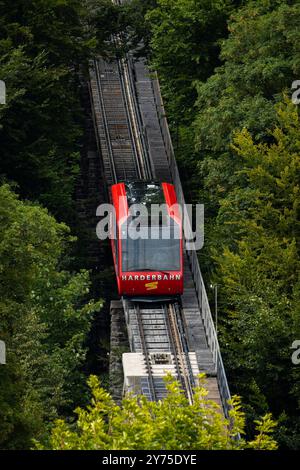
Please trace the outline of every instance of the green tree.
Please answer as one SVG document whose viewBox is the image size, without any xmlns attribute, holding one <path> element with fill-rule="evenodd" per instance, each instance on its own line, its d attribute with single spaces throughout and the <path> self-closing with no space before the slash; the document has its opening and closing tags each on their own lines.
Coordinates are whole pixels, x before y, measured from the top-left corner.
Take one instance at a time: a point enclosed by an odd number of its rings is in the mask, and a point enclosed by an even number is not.
<svg viewBox="0 0 300 470">
<path fill-rule="evenodd" d="M 17 182 L 22 195 L 41 202 L 61 219 L 69 219 L 72 212 L 72 196 L 74 189 L 75 179 L 78 172 L 79 154 L 78 140 L 80 135 L 80 128 L 73 118 L 79 109 L 73 94 L 75 82 L 65 70 L 56 68 L 52 69 L 47 68 L 46 55 L 41 53 L 33 59 L 29 58 L 25 53 L 23 48 L 19 47 L 2 57 L 0 69 L 1 76 L 7 84 L 8 103 L 1 111 L 1 126 L 0 130 L 1 146 L 1 174 L 8 180 Z"/>
<path fill-rule="evenodd" d="M 291 361 L 291 346 L 299 331 L 299 313 L 300 261 L 299 252 L 300 160 L 299 156 L 300 142 L 299 136 L 300 122 L 296 107 L 288 100 L 277 107 L 277 125 L 270 133 L 272 144 L 256 143 L 248 130 L 235 133 L 233 150 L 240 162 L 239 168 L 236 172 L 240 181 L 221 201 L 217 218 L 213 252 L 217 265 L 217 278 L 222 287 L 223 314 L 227 317 L 223 341 L 227 346 L 224 350 L 229 372 L 235 377 L 234 383 L 254 412 L 261 412 L 267 406 L 277 417 L 282 416 L 283 426 L 291 428 L 286 431 L 286 437 L 281 436 L 282 443 L 295 447 L 299 446 L 299 386 L 300 374 Z M 258 394 L 264 398 L 257 403 Z"/>
<path fill-rule="evenodd" d="M 159 71 L 176 153 L 188 201 L 205 203 L 205 245 L 199 257 L 204 276 L 219 284 L 219 307 L 222 320 L 220 338 L 231 386 L 244 398 L 249 422 L 271 409 L 279 420 L 277 435 L 281 445 L 299 449 L 299 368 L 292 365 L 290 347 L 299 334 L 299 124 L 296 106 L 286 103 L 276 108 L 275 104 L 282 102 L 282 95 L 299 76 L 299 0 L 220 2 L 162 1 L 148 15 L 152 22 L 152 50 L 153 63 Z M 216 19 L 216 28 L 211 30 L 212 19 Z M 205 12 L 200 9 L 209 4 Z M 205 58 L 200 54 L 205 50 Z"/>
<path fill-rule="evenodd" d="M 300 70 L 299 51 L 300 35 L 298 25 L 300 10 L 299 0 L 288 2 L 281 0 L 271 2 L 247 2 L 246 6 L 233 13 L 228 24 L 229 37 L 222 41 L 222 45 L 220 57 L 223 63 L 207 81 L 199 81 L 197 86 L 198 94 L 197 105 L 198 111 L 195 123 L 198 148 L 204 152 L 208 150 L 217 152 L 227 150 L 234 130 L 246 126 L 253 134 L 254 138 L 267 137 L 267 130 L 275 121 L 274 102 L 280 100 L 282 90 L 290 88 L 293 81 L 299 76 Z"/>
<path fill-rule="evenodd" d="M 228 0 L 206 0 L 201 2 L 193 0 L 161 0 L 157 2 L 157 7 L 149 11 L 146 17 L 152 34 L 150 42 L 151 49 L 150 56 L 152 65 L 158 72 L 177 159 L 186 193 L 186 197 L 189 202 L 195 202 L 199 193 L 199 172 L 195 171 L 199 158 L 199 151 L 195 151 L 195 130 L 191 123 L 200 115 L 195 105 L 197 98 L 197 89 L 199 82 L 204 83 L 214 72 L 215 68 L 222 64 L 220 59 L 221 41 L 228 36 L 227 22 L 231 14 L 242 1 Z M 205 201 L 208 208 L 209 199 L 204 192 L 200 196 L 205 197 Z"/>
<path fill-rule="evenodd" d="M 83 142 L 84 115 L 81 97 L 81 86 L 87 74 L 88 63 L 92 55 L 106 50 L 105 41 L 109 36 L 111 27 L 109 13 L 113 3 L 103 0 L 97 0 L 98 10 L 91 15 L 91 2 L 76 0 L 16 0 L 13 4 L 7 0 L 1 0 L 0 5 L 0 78 L 6 82 L 7 90 L 7 106 L 1 106 L 0 115 L 0 133 L 1 151 L 0 176 L 6 180 L 18 183 L 21 196 L 38 201 L 47 207 L 55 216 L 69 224 L 74 223 L 73 197 L 76 179 L 79 171 L 79 160 Z"/>
<path fill-rule="evenodd" d="M 299 35 L 298 20 L 300 12 L 300 2 L 279 0 L 274 2 L 246 2 L 245 6 L 232 12 L 228 25 L 229 37 L 222 41 L 220 58 L 223 63 L 208 80 L 196 82 L 198 97 L 196 102 L 197 112 L 193 127 L 196 151 L 193 160 L 199 167 L 200 191 L 199 196 L 207 208 L 207 233 L 211 233 L 212 237 L 207 238 L 207 249 L 213 235 L 213 222 L 219 208 L 219 203 L 234 186 L 239 183 L 240 177 L 236 172 L 239 168 L 240 160 L 232 155 L 230 145 L 235 131 L 244 126 L 251 132 L 255 141 L 262 139 L 268 143 L 272 137 L 268 133 L 268 129 L 272 127 L 276 120 L 275 103 L 280 101 L 284 90 L 290 89 L 292 83 L 299 74 Z M 205 257 L 203 257 L 203 264 L 208 267 Z"/>
<path fill-rule="evenodd" d="M 195 80 L 205 81 L 212 73 L 214 69 L 219 63 L 220 39 L 225 37 L 227 33 L 226 21 L 233 7 L 234 2 L 230 0 L 206 0 L 199 2 L 195 0 L 157 0 L 157 7 L 148 12 L 147 19 L 151 25 L 152 36 L 151 43 L 151 56 L 153 65 L 158 72 L 171 122 L 182 123 L 190 123 L 194 112 L 193 108 L 196 97 L 196 91 L 194 85 Z"/>
<path fill-rule="evenodd" d="M 271 435 L 276 424 L 272 420 L 270 415 L 266 415 L 256 423 L 258 434 L 252 441 L 246 442 L 243 438 L 239 440 L 235 439 L 238 433 L 243 433 L 244 425 L 244 416 L 241 410 L 240 400 L 236 396 L 232 401 L 233 407 L 231 411 L 232 426 L 224 417 L 219 407 L 212 401 L 208 400 L 202 377 L 199 386 L 195 388 L 194 400 L 192 406 L 184 395 L 178 383 L 170 377 L 167 378 L 168 396 L 160 402 L 150 402 L 143 396 L 126 396 L 120 406 L 116 404 L 108 393 L 100 387 L 98 379 L 92 375 L 88 382 L 91 388 L 93 397 L 91 403 L 87 409 L 78 408 L 76 412 L 78 416 L 76 423 L 71 426 L 62 420 L 57 421 L 47 445 L 36 444 L 39 449 L 48 448 L 57 450 L 193 450 L 242 449 L 246 448 L 275 450 L 277 446 Z"/>
<path fill-rule="evenodd" d="M 0 323 L 0 336 L 7 344 L 7 365 L 0 368 L 0 448 L 27 448 L 31 438 L 45 432 L 47 423 L 62 413 L 69 412 L 80 397 L 84 390 L 83 374 L 79 371 L 85 356 L 85 343 L 91 320 L 92 313 L 99 307 L 99 303 L 85 301 L 89 291 L 88 272 L 70 273 L 63 267 L 68 245 L 72 242 L 67 226 L 58 223 L 41 207 L 20 201 L 6 184 L 0 187 Z"/>
</svg>

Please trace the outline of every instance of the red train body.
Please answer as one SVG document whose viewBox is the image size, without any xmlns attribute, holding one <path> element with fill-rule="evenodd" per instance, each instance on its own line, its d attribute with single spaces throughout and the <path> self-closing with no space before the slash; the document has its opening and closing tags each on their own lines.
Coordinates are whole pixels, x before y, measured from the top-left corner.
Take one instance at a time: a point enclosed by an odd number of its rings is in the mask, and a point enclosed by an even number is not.
<svg viewBox="0 0 300 470">
<path fill-rule="evenodd" d="M 115 218 L 112 222 L 111 231 L 111 242 L 119 295 L 133 299 L 153 301 L 177 296 L 183 294 L 183 256 L 182 223 L 181 213 L 177 203 L 176 193 L 173 185 L 168 183 L 138 181 L 114 184 L 111 188 L 111 197 L 115 212 Z M 132 217 L 132 209 L 136 204 L 140 204 L 150 211 L 154 207 L 163 204 L 164 210 L 160 212 L 160 216 L 153 221 L 153 217 L 140 218 L 139 229 L 149 237 L 131 238 L 130 226 L 135 227 L 136 218 Z"/>
</svg>

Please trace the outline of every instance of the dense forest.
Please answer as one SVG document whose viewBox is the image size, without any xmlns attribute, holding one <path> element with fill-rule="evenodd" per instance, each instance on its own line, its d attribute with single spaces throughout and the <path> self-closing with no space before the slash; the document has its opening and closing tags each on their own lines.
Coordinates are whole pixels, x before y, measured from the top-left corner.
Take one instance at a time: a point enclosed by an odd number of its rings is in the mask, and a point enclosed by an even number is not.
<svg viewBox="0 0 300 470">
<path fill-rule="evenodd" d="M 101 308 L 101 301 L 91 299 L 91 274 L 76 262 L 76 236 L 79 230 L 75 202 L 76 180 L 80 170 L 80 155 L 83 144 L 84 115 L 81 96 L 81 77 L 87 77 L 88 61 L 97 51 L 105 53 L 104 44 L 110 33 L 106 28 L 113 27 L 115 15 L 110 1 L 94 2 L 85 3 L 80 0 L 19 0 L 12 4 L 8 1 L 0 1 L 0 75 L 7 87 L 7 104 L 0 107 L 1 172 L 0 239 L 1 265 L 0 338 L 6 342 L 8 358 L 7 365 L 0 368 L 0 448 L 31 448 L 31 437 L 39 437 L 47 432 L 48 425 L 59 416 L 69 416 L 76 405 L 85 403 L 87 396 L 85 365 L 89 333 L 95 314 Z"/>
<path fill-rule="evenodd" d="M 277 422 L 274 437 L 280 448 L 300 449 L 300 366 L 292 363 L 292 343 L 300 338 L 299 219 L 300 131 L 299 108 L 291 99 L 291 86 L 300 76 L 300 0 L 134 0 L 122 6 L 113 5 L 110 0 L 17 0 L 13 3 L 0 0 L 0 79 L 7 84 L 7 104 L 0 106 L 0 226 L 0 339 L 6 341 L 9 361 L 0 368 L 0 449 L 21 449 L 33 447 L 33 439 L 44 443 L 36 446 L 62 448 L 63 435 L 70 438 L 70 448 L 94 448 L 85 435 L 86 447 L 64 421 L 59 421 L 49 437 L 57 417 L 69 421 L 75 406 L 86 406 L 91 395 L 85 381 L 93 369 L 86 367 L 89 333 L 103 302 L 91 294 L 92 275 L 76 259 L 80 229 L 76 212 L 75 195 L 84 141 L 85 112 L 82 97 L 82 83 L 88 80 L 89 60 L 97 53 L 108 57 L 129 50 L 147 56 L 149 63 L 158 73 L 187 202 L 205 203 L 205 246 L 198 255 L 206 284 L 218 284 L 219 338 L 231 392 L 240 396 L 247 423 L 237 424 L 239 432 L 245 428 L 252 449 L 257 447 L 253 422 L 266 415 L 257 428 L 262 434 L 274 428 L 270 413 Z M 123 411 L 112 403 L 108 395 L 91 379 L 94 396 L 94 410 L 80 412 L 81 424 L 99 419 L 99 433 L 106 422 L 105 411 L 113 406 L 116 439 L 121 439 L 120 430 L 126 420 L 126 412 L 135 408 L 137 430 L 148 415 L 141 445 L 150 446 L 149 436 L 158 439 L 147 408 L 139 415 L 136 402 L 125 402 Z M 179 429 L 185 417 L 189 423 L 200 410 L 185 408 L 174 384 L 170 388 L 169 409 L 179 404 L 185 410 L 178 417 Z M 228 448 L 228 436 L 219 437 L 222 424 L 214 417 L 216 422 L 197 442 L 204 447 L 209 435 L 215 436 L 215 448 Z M 123 43 L 116 52 L 108 40 L 113 33 L 122 33 Z M 139 448 L 134 439 L 119 443 L 120 448 Z M 193 437 L 185 430 L 180 449 Z M 265 437 L 266 448 L 276 448 L 275 442 Z M 174 446 L 175 434 L 161 445 Z M 164 409 L 157 413 L 157 420 L 168 414 Z M 237 405 L 237 422 L 242 421 Z"/>
<path fill-rule="evenodd" d="M 277 438 L 283 447 L 299 448 L 300 369 L 291 362 L 291 345 L 300 335 L 299 270 L 299 180 L 300 173 L 299 142 L 299 110 L 291 99 L 291 85 L 300 75 L 299 35 L 300 1 L 257 1 L 253 2 L 215 1 L 161 0 L 147 15 L 147 23 L 151 31 L 151 58 L 153 66 L 158 70 L 164 94 L 182 176 L 190 199 L 205 203 L 205 245 L 200 257 L 205 279 L 219 285 L 220 340 L 231 390 L 242 395 L 248 418 L 256 417 L 259 412 L 271 411 L 278 421 Z"/>
</svg>

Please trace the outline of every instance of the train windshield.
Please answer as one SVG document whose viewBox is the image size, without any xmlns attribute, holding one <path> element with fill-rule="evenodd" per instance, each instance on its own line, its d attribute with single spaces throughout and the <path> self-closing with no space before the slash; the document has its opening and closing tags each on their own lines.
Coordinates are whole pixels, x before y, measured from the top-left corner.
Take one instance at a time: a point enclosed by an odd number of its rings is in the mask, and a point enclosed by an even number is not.
<svg viewBox="0 0 300 470">
<path fill-rule="evenodd" d="M 129 207 L 133 204 L 142 204 L 147 207 L 151 207 L 151 204 L 161 204 L 165 203 L 163 192 L 162 188 L 160 183 L 152 182 L 134 181 L 136 182 L 129 182 L 125 183 L 126 193 Z"/>
<path fill-rule="evenodd" d="M 181 259 L 180 252 L 180 231 L 178 225 L 175 223 L 170 226 L 146 227 L 141 232 L 141 238 L 134 239 L 129 236 L 128 228 L 122 227 L 122 272 L 146 271 L 179 271 L 181 267 L 180 264 Z"/>
</svg>

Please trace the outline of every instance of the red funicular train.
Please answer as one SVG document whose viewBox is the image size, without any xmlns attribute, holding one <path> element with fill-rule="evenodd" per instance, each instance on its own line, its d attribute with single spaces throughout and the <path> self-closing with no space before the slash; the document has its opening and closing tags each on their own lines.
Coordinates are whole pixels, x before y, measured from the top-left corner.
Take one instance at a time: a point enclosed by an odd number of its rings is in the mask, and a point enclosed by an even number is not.
<svg viewBox="0 0 300 470">
<path fill-rule="evenodd" d="M 178 206 L 175 190 L 173 184 L 148 181 L 134 181 L 115 184 L 111 188 L 111 196 L 115 211 L 115 219 L 112 225 L 112 234 L 111 241 L 119 294 L 134 300 L 156 301 L 162 299 L 170 299 L 183 293 L 183 256 L 182 223 L 181 212 Z M 147 216 L 144 211 L 134 212 L 137 206 L 147 209 Z M 132 236 L 132 228 L 134 233 L 140 232 L 140 236 Z M 156 208 L 160 207 L 159 214 Z"/>
</svg>

